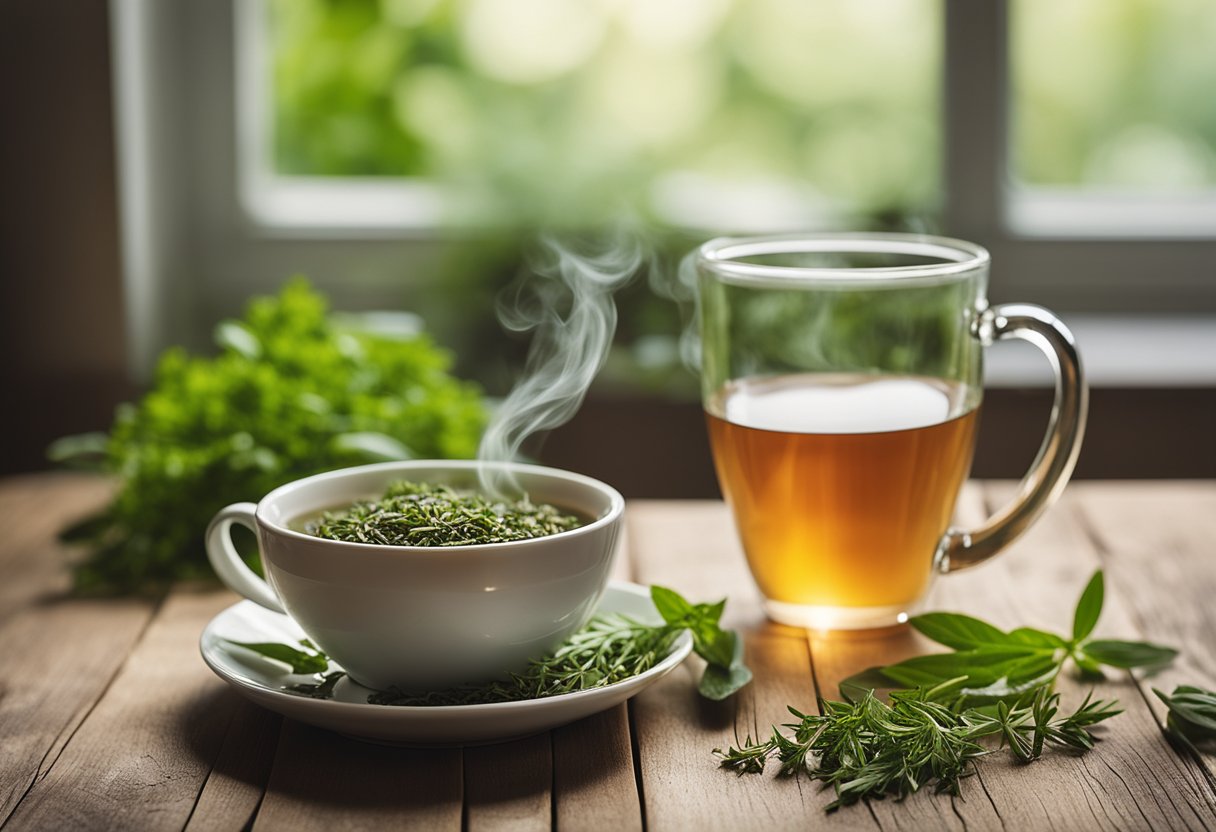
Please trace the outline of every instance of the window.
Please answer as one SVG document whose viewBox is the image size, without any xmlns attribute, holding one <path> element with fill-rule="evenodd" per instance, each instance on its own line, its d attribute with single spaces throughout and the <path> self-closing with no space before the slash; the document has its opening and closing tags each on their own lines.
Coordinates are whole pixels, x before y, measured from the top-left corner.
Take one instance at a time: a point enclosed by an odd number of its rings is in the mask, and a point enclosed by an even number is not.
<svg viewBox="0 0 1216 832">
<path fill-rule="evenodd" d="M 596 219 L 626 203 L 661 223 L 715 230 L 792 228 L 822 225 L 842 216 L 925 217 L 939 201 L 939 8 L 935 0 L 818 0 L 428 0 L 424 2 L 269 0 L 242 4 L 237 25 L 246 35 L 238 57 L 244 97 L 245 199 L 256 219 L 270 225 L 298 223 L 308 211 L 336 226 L 513 223 L 542 227 Z M 411 218 L 375 202 L 378 193 L 426 193 L 430 199 Z M 444 183 L 441 191 L 421 185 L 420 180 Z"/>
<path fill-rule="evenodd" d="M 942 231 L 973 239 L 993 250 L 993 300 L 1030 299 L 1053 307 L 1079 324 L 1120 333 L 1109 342 L 1154 344 L 1161 326 L 1207 334 L 1216 311 L 1216 124 L 1212 101 L 1213 65 L 1206 50 L 1216 13 L 1202 0 L 994 0 L 461 0 L 236 0 L 232 3 L 114 0 L 115 71 L 133 352 L 142 369 L 165 342 L 204 338 L 202 325 L 300 270 L 353 306 L 407 306 L 445 280 L 460 223 L 510 217 L 526 227 L 584 212 L 594 212 L 622 189 L 690 244 L 709 231 L 878 225 Z M 481 273 L 504 269 L 489 253 L 472 267 Z M 464 302 L 485 310 L 491 303 L 464 285 Z M 645 356 L 667 355 L 641 328 Z M 1135 45 L 1101 56 L 1115 34 Z M 1216 380 L 1206 363 L 1187 378 Z M 1136 327 L 1147 314 L 1159 329 Z M 651 330 L 672 322 L 658 314 Z M 1120 359 L 1108 364 L 1118 383 Z"/>
</svg>

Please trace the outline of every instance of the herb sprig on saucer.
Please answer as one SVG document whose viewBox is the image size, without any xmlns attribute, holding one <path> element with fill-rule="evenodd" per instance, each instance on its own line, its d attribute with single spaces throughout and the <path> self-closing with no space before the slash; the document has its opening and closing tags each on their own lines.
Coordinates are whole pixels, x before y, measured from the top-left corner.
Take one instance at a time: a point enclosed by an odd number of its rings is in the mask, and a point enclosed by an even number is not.
<svg viewBox="0 0 1216 832">
<path fill-rule="evenodd" d="M 721 629 L 719 622 L 726 603 L 692 604 L 670 588 L 651 586 L 651 597 L 664 623 L 653 625 L 616 613 L 597 616 L 548 656 L 531 661 L 523 671 L 489 683 L 463 685 L 439 691 L 408 691 L 393 689 L 370 694 L 370 704 L 405 706 L 440 706 L 485 704 L 536 699 L 604 687 L 645 673 L 667 657 L 682 632 L 690 631 L 694 650 L 707 664 L 698 687 L 702 696 L 715 700 L 725 699 L 752 680 L 752 674 L 743 662 L 743 642 L 734 631 Z M 334 686 L 345 675 L 343 671 L 328 671 L 329 658 L 310 642 L 302 641 L 298 647 L 275 643 L 231 643 L 287 665 L 297 673 L 316 673 L 318 681 L 289 686 L 287 690 L 317 698 L 332 698 Z"/>
</svg>

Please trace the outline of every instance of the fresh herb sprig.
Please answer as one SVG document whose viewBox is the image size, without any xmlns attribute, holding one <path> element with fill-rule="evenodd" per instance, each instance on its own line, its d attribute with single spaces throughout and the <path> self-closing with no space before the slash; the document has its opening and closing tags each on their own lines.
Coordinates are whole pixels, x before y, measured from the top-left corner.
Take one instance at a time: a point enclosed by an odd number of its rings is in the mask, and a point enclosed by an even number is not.
<svg viewBox="0 0 1216 832">
<path fill-rule="evenodd" d="M 1168 708 L 1166 728 L 1169 736 L 1194 752 L 1197 745 L 1216 744 L 1216 692 L 1189 685 L 1179 685 L 1168 695 L 1154 687 L 1153 692 Z"/>
<path fill-rule="evenodd" d="M 789 707 L 797 722 L 785 724 L 786 733 L 775 727 L 769 740 L 753 741 L 750 737 L 738 747 L 715 749 L 722 766 L 742 774 L 763 772 L 768 761 L 775 758 L 780 763 L 779 776 L 807 775 L 834 788 L 838 797 L 827 806 L 828 812 L 865 798 L 904 797 L 926 787 L 957 795 L 960 780 L 970 772 L 973 761 L 992 752 L 979 741 L 986 737 L 998 737 L 1002 747 L 1007 745 L 1019 761 L 1028 762 L 1040 757 L 1048 745 L 1088 751 L 1095 744 L 1091 727 L 1121 712 L 1114 702 L 1087 698 L 1073 713 L 1058 717 L 1060 696 L 1042 688 L 1012 706 L 1002 702 L 991 708 L 952 709 L 941 701 L 953 698 L 962 680 L 952 680 L 937 686 L 892 692 L 890 705 L 868 691 L 854 702 L 822 701 L 823 714 L 805 714 Z"/>
<path fill-rule="evenodd" d="M 820 700 L 820 714 L 807 714 L 788 708 L 798 721 L 777 727 L 766 741 L 749 738 L 736 747 L 714 750 L 722 766 L 742 774 L 763 772 L 767 760 L 777 758 L 782 776 L 805 774 L 834 788 L 838 796 L 827 809 L 831 810 L 864 798 L 903 797 L 929 785 L 939 792 L 957 793 L 960 779 L 970 773 L 975 760 L 991 751 L 979 741 L 993 736 L 1022 763 L 1038 759 L 1049 745 L 1087 752 L 1095 742 L 1091 728 L 1121 712 L 1116 701 L 1092 699 L 1092 692 L 1073 713 L 1059 717 L 1060 696 L 1052 690 L 1062 668 L 1071 660 L 1085 677 L 1101 676 L 1103 666 L 1122 668 L 1155 667 L 1171 661 L 1178 651 L 1154 643 L 1092 639 L 1104 601 L 1104 579 L 1100 570 L 1089 581 L 1074 610 L 1071 638 L 1028 627 L 1005 632 L 979 619 L 955 613 L 931 613 L 911 618 L 912 627 L 954 652 L 922 656 L 892 665 L 872 668 L 841 682 L 842 701 Z M 1162 698 L 1185 714 L 1209 717 L 1216 728 L 1216 699 L 1193 698 L 1195 689 L 1186 689 L 1184 697 Z M 891 688 L 889 705 L 877 697 L 876 690 Z"/>
<path fill-rule="evenodd" d="M 963 679 L 957 695 L 965 703 L 974 704 L 1002 700 L 1011 701 L 1052 683 L 1067 663 L 1073 663 L 1085 678 L 1101 678 L 1103 666 L 1125 669 L 1152 668 L 1168 664 L 1177 654 L 1176 649 L 1146 642 L 1091 638 L 1104 602 L 1104 578 L 1101 569 L 1092 576 L 1074 610 L 1072 634 L 1067 638 L 1047 631 L 1026 627 L 1005 631 L 974 617 L 956 613 L 935 612 L 911 617 L 909 624 L 924 635 L 953 651 L 915 657 L 895 664 L 872 668 L 841 682 L 841 695 L 851 699 L 873 688 L 900 688 L 931 687 L 953 679 Z"/>
<path fill-rule="evenodd" d="M 58 440 L 48 451 L 54 461 L 99 469 L 116 476 L 118 489 L 107 507 L 61 532 L 63 540 L 85 545 L 88 555 L 74 566 L 75 587 L 84 593 L 160 591 L 173 581 L 213 577 L 201 540 L 210 518 L 227 503 L 257 499 L 282 484 L 323 471 L 389 459 L 474 457 L 487 416 L 479 389 L 448 374 L 453 357 L 423 334 L 389 330 L 379 322 L 329 314 L 327 300 L 301 277 L 288 282 L 277 296 L 252 299 L 242 320 L 225 321 L 216 328 L 217 355 L 195 357 L 176 347 L 160 356 L 151 388 L 138 403 L 119 407 L 108 435 L 91 434 Z"/>
<path fill-rule="evenodd" d="M 578 528 L 584 521 L 549 504 L 535 504 L 526 498 L 514 501 L 496 501 L 476 493 L 458 491 L 446 485 L 402 481 L 390 485 L 381 499 L 374 501 L 360 501 L 345 509 L 325 513 L 317 520 L 306 525 L 305 530 L 317 536 L 340 541 L 387 545 L 422 546 L 447 546 L 474 545 L 522 540 L 551 535 Z"/>
<path fill-rule="evenodd" d="M 665 623 L 656 626 L 619 614 L 607 614 L 595 617 L 550 655 L 530 662 L 524 670 L 501 680 L 424 692 L 393 689 L 370 694 L 370 704 L 405 706 L 441 706 L 485 704 L 536 699 L 607 686 L 646 672 L 665 658 L 682 632 L 690 631 L 695 651 L 707 664 L 698 688 L 703 696 L 715 700 L 725 699 L 752 680 L 752 673 L 743 663 L 742 642 L 734 631 L 721 629 L 719 622 L 726 602 L 694 605 L 669 588 L 651 586 L 651 598 Z M 331 698 L 343 671 L 328 672 L 329 658 L 308 641 L 302 641 L 301 649 L 277 643 L 231 643 L 292 667 L 293 672 L 318 674 L 316 682 L 288 686 L 291 691 L 319 698 Z"/>
</svg>

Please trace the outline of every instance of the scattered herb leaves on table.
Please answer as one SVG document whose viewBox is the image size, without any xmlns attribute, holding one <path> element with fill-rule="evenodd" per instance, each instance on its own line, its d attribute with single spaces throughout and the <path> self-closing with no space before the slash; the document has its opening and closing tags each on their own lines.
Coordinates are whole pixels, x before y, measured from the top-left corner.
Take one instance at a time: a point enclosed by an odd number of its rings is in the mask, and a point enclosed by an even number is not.
<svg viewBox="0 0 1216 832">
<path fill-rule="evenodd" d="M 1093 575 L 1077 603 L 1071 638 L 1025 626 L 1006 632 L 976 618 L 956 613 L 929 613 L 912 617 L 909 623 L 922 634 L 954 651 L 915 657 L 899 663 L 869 669 L 841 682 L 841 694 L 849 699 L 869 689 L 929 687 L 957 679 L 964 680 L 956 693 L 964 704 L 978 704 L 1019 697 L 1051 683 L 1067 663 L 1072 662 L 1084 676 L 1100 675 L 1102 665 L 1123 669 L 1156 667 L 1169 663 L 1178 654 L 1175 649 L 1151 643 L 1091 638 L 1104 598 L 1104 576 L 1100 570 Z"/>
<path fill-rule="evenodd" d="M 278 485 L 321 471 L 368 462 L 406 458 L 464 458 L 474 456 L 486 414 L 478 388 L 448 375 L 451 358 L 424 335 L 409 331 L 392 332 L 329 316 L 325 299 L 300 278 L 288 282 L 278 296 L 253 299 L 243 320 L 222 322 L 217 328 L 218 356 L 193 357 L 177 347 L 162 354 L 151 389 L 138 404 L 120 407 L 109 435 L 70 437 L 51 445 L 52 459 L 97 468 L 119 477 L 119 493 L 102 512 L 64 531 L 64 539 L 87 545 L 90 554 L 75 569 L 76 588 L 93 592 L 131 591 L 162 586 L 172 580 L 211 577 L 201 538 L 212 515 L 227 503 L 258 499 Z"/>
<path fill-rule="evenodd" d="M 807 714 L 788 708 L 798 721 L 773 728 L 770 738 L 753 740 L 749 735 L 740 746 L 714 750 L 722 766 L 741 774 L 762 772 L 768 759 L 777 758 L 782 776 L 806 775 L 834 788 L 838 798 L 827 806 L 830 811 L 864 798 L 902 797 L 930 785 L 937 792 L 955 793 L 976 759 L 991 752 L 978 740 L 994 736 L 1023 763 L 1038 759 L 1048 745 L 1086 751 L 1094 746 L 1093 726 L 1121 712 L 1116 701 L 1094 700 L 1091 695 L 1071 714 L 1059 716 L 1060 697 L 1052 689 L 1062 667 L 1071 659 L 1083 676 L 1101 673 L 1102 664 L 1121 668 L 1158 666 L 1173 660 L 1175 649 L 1149 643 L 1091 639 L 1104 600 L 1103 572 L 1094 574 L 1077 604 L 1070 638 L 1027 627 L 1005 632 L 980 619 L 952 613 L 932 613 L 911 618 L 911 626 L 954 652 L 917 657 L 897 664 L 873 668 L 841 682 L 842 701 L 820 700 L 820 714 Z M 874 695 L 877 689 L 892 688 L 889 705 Z"/>
<path fill-rule="evenodd" d="M 667 658 L 678 636 L 687 629 L 692 634 L 694 650 L 707 664 L 699 686 L 702 695 L 713 700 L 725 699 L 752 680 L 752 673 L 743 663 L 742 642 L 734 631 L 721 629 L 719 622 L 726 601 L 709 604 L 692 604 L 670 588 L 651 586 L 651 597 L 665 623 L 653 626 L 616 613 L 597 616 L 548 656 L 531 661 L 524 670 L 497 681 L 426 692 L 387 690 L 369 695 L 370 704 L 401 706 L 439 706 L 484 704 L 535 699 L 602 687 L 642 674 Z M 324 672 L 329 666 L 328 658 L 308 642 L 301 642 L 303 650 L 280 644 L 229 642 L 293 667 L 293 672 L 318 672 L 317 682 L 289 686 L 288 690 L 318 698 L 332 698 L 334 685 L 345 674 L 341 671 Z"/>
<path fill-rule="evenodd" d="M 551 535 L 577 528 L 584 524 L 577 516 L 563 513 L 553 505 L 532 503 L 528 498 L 512 501 L 493 500 L 474 492 L 459 492 L 448 486 L 403 481 L 392 484 L 380 500 L 358 502 L 346 509 L 328 512 L 305 526 L 307 533 L 333 540 L 385 545 L 426 546 L 476 545 L 521 540 Z"/>
</svg>

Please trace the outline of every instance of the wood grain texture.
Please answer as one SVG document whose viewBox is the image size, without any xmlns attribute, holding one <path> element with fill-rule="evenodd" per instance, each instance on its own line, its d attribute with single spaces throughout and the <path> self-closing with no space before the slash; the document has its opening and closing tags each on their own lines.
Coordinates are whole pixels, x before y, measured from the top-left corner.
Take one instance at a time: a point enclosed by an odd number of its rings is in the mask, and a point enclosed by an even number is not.
<svg viewBox="0 0 1216 832">
<path fill-rule="evenodd" d="M 72 587 L 67 561 L 74 553 L 58 542 L 57 535 L 66 526 L 101 508 L 113 493 L 113 483 L 104 477 L 64 473 L 23 475 L 0 481 L 0 516 L 5 533 L 0 539 L 0 573 L 4 578 L 0 583 L 0 622 L 38 599 L 63 595 Z"/>
<path fill-rule="evenodd" d="M 723 622 L 743 633 L 748 662 L 757 679 L 733 699 L 715 704 L 700 697 L 695 688 L 704 663 L 695 657 L 632 701 L 631 710 L 647 827 L 654 830 L 767 828 L 772 829 L 806 829 L 808 819 L 819 819 L 828 797 L 797 782 L 778 782 L 771 778 L 740 778 L 718 767 L 712 751 L 767 731 L 787 718 L 786 704 L 814 705 L 814 695 L 809 656 L 803 632 L 768 623 L 763 618 L 759 596 L 749 576 L 725 507 L 718 503 L 692 502 L 677 503 L 639 502 L 631 505 L 630 544 L 637 581 L 670 585 L 695 602 L 729 596 Z M 870 820 L 861 818 L 864 827 L 873 828 Z M 847 818 L 846 828 L 859 818 Z"/>
<path fill-rule="evenodd" d="M 552 731 L 554 819 L 559 830 L 611 830 L 615 832 L 642 832 L 641 806 L 633 764 L 633 755 L 627 706 L 623 705 Z"/>
<path fill-rule="evenodd" d="M 552 796 L 553 762 L 550 735 L 546 732 L 528 738 L 489 746 L 464 749 L 465 824 L 469 832 L 484 832 L 488 830 L 502 830 L 512 832 L 530 832 L 550 829 L 552 825 Z"/>
<path fill-rule="evenodd" d="M 1102 730 L 1103 741 L 1089 754 L 1052 753 L 1027 767 L 1004 758 L 987 760 L 979 772 L 983 796 L 1009 828 L 1078 829 L 1204 829 L 1216 824 L 1216 795 L 1198 767 L 1174 752 L 1165 741 L 1129 674 L 1109 672 L 1107 681 L 1092 686 L 1096 696 L 1119 699 L 1126 711 Z M 1093 572 L 1101 565 L 1098 553 L 1077 514 L 1074 493 L 1066 493 L 1065 498 L 1006 552 L 984 566 L 938 580 L 930 599 L 931 608 L 955 610 L 982 617 L 1004 628 L 1031 625 L 1065 634 L 1070 633 L 1074 603 Z M 1119 593 L 1109 588 L 1096 634 L 1109 637 L 1141 638 Z M 1057 683 L 1066 707 L 1077 704 L 1091 687 L 1067 672 Z M 985 487 L 989 511 L 994 511 L 1013 495 L 1013 484 L 996 484 Z M 984 804 L 975 798 L 961 804 L 960 817 L 972 826 L 983 827 L 983 822 L 971 818 L 972 807 Z"/>
<path fill-rule="evenodd" d="M 149 602 L 134 600 L 93 600 L 41 604 L 21 611 L 0 626 L 0 802 L 0 825 L 36 782 L 44 778 L 119 671 L 151 617 L 155 606 Z"/>
<path fill-rule="evenodd" d="M 370 744 L 284 719 L 271 777 L 253 826 L 255 832 L 266 830 L 336 832 L 377 828 L 416 830 L 461 830 L 462 813 L 462 749 L 405 749 Z"/>
<path fill-rule="evenodd" d="M 1139 632 L 1147 639 L 1185 648 L 1173 665 L 1140 685 L 1147 701 L 1164 725 L 1165 708 L 1151 692 L 1153 686 L 1168 693 L 1181 683 L 1216 690 L 1216 569 L 1203 567 L 1216 563 L 1216 483 L 1154 483 L 1150 489 L 1136 483 L 1087 483 L 1073 491 L 1081 520 L 1102 555 L 1110 585 L 1115 589 Z M 1208 748 L 1199 757 L 1216 784 L 1216 752 Z"/>
<path fill-rule="evenodd" d="M 553 823 L 558 829 L 587 830 L 603 829 L 618 832 L 639 832 L 642 828 L 642 809 L 635 772 L 632 738 L 627 706 L 623 704 L 610 710 L 559 728 L 550 733 L 553 771 Z M 626 533 L 622 535 L 611 577 L 617 580 L 634 580 L 634 565 L 630 543 L 633 514 L 626 510 Z"/>
<path fill-rule="evenodd" d="M 224 691 L 222 695 L 235 700 L 231 718 L 224 733 L 221 747 L 199 795 L 186 827 L 187 832 L 202 832 L 244 829 L 250 825 L 262 800 L 273 762 L 283 718 L 243 699 L 234 691 Z"/>
<path fill-rule="evenodd" d="M 198 634 L 209 619 L 232 599 L 228 593 L 213 592 L 204 594 L 177 593 L 169 597 L 127 658 L 125 665 L 45 774 L 34 784 L 10 816 L 6 829 L 180 829 L 185 826 L 220 746 L 234 701 L 196 655 Z"/>
<path fill-rule="evenodd" d="M 1110 723 L 1089 755 L 1051 754 L 1026 767 L 995 754 L 963 786 L 962 799 L 920 793 L 901 803 L 879 801 L 824 815 L 831 795 L 804 781 L 735 776 L 718 768 L 711 751 L 787 720 L 785 705 L 813 708 L 816 692 L 835 697 L 839 678 L 868 666 L 936 648 L 908 628 L 853 634 L 807 632 L 766 623 L 726 508 L 717 502 L 633 502 L 629 508 L 629 538 L 613 575 L 676 588 L 696 601 L 728 597 L 726 624 L 742 631 L 756 681 L 728 703 L 708 703 L 694 691 L 702 664 L 695 658 L 631 703 L 553 732 L 492 748 L 413 750 L 368 745 L 296 723 L 246 703 L 210 674 L 197 656 L 197 636 L 209 617 L 234 599 L 230 593 L 177 590 L 164 601 L 66 599 L 65 552 L 53 540 L 59 526 L 105 501 L 109 485 L 91 477 L 56 475 L 0 481 L 0 520 L 13 530 L 0 544 L 0 567 L 10 579 L 0 583 L 0 824 L 6 829 L 360 829 L 377 826 L 412 829 L 608 829 L 964 829 L 969 830 L 1216 829 L 1216 765 L 1177 754 L 1164 740 L 1150 688 L 1190 682 L 1216 688 L 1216 544 L 1216 483 L 1077 483 L 1029 534 L 990 564 L 936 581 L 926 607 L 964 611 L 1009 627 L 1027 624 L 1067 633 L 1076 597 L 1096 567 L 1107 570 L 1107 601 L 1096 633 L 1108 637 L 1146 638 L 1184 648 L 1176 666 L 1149 680 L 1109 671 L 1097 695 L 1119 698 L 1127 711 Z M 1008 498 L 1014 486 L 1002 482 L 968 490 L 960 507 L 960 523 L 971 525 Z M 1069 676 L 1059 684 L 1067 703 L 1075 703 L 1088 688 Z"/>
</svg>

